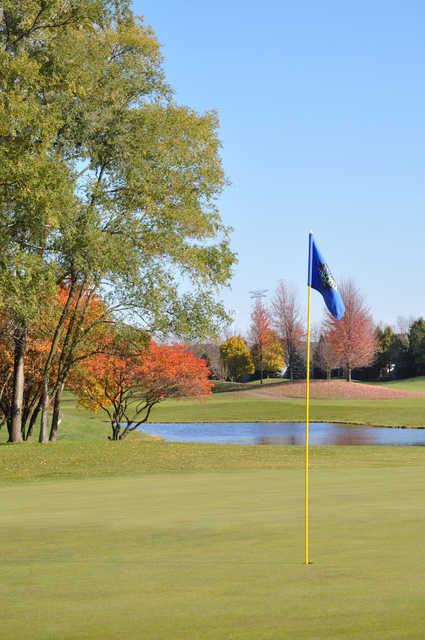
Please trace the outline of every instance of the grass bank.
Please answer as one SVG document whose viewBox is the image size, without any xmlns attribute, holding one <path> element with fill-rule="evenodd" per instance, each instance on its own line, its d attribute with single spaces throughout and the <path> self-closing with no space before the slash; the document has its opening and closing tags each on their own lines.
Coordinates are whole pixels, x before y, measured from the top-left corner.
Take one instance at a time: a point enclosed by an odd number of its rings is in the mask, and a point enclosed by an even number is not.
<svg viewBox="0 0 425 640">
<path fill-rule="evenodd" d="M 168 401 L 155 408 L 152 413 L 151 422 L 202 422 L 303 421 L 305 416 L 305 407 L 303 399 L 284 399 L 262 398 L 244 393 L 232 393 L 216 394 L 201 402 L 192 400 Z M 387 400 L 312 400 L 311 405 L 311 420 L 319 422 L 335 422 L 384 426 L 401 426 L 418 427 L 425 426 L 425 398 L 404 398 Z"/>
</svg>

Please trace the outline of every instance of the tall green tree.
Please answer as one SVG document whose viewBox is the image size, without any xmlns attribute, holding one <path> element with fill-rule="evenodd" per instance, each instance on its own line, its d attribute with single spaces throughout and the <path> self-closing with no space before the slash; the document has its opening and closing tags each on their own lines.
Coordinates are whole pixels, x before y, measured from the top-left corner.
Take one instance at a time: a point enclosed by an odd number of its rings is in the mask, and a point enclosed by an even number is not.
<svg viewBox="0 0 425 640">
<path fill-rule="evenodd" d="M 376 330 L 377 343 L 377 355 L 375 365 L 379 367 L 379 373 L 380 377 L 389 377 L 393 372 L 397 364 L 398 355 L 400 346 L 398 337 L 390 325 L 383 328 L 378 326 Z"/>
<path fill-rule="evenodd" d="M 218 124 L 216 113 L 199 114 L 189 108 L 176 105 L 164 77 L 160 48 L 152 30 L 133 14 L 127 1 L 79 0 L 67 4 L 59 0 L 24 0 L 4 3 L 0 29 L 0 126 L 5 138 L 0 151 L 0 228 L 2 256 L 0 301 L 16 321 L 16 418 L 10 439 L 19 440 L 20 384 L 28 323 L 43 310 L 43 291 L 53 284 L 66 284 L 69 296 L 54 332 L 40 391 L 41 422 L 40 441 L 48 439 L 47 412 L 52 391 L 51 372 L 67 322 L 79 296 L 79 320 L 84 318 L 92 292 L 103 293 L 115 318 L 134 322 L 149 330 L 189 337 L 207 335 L 217 330 L 226 316 L 223 306 L 217 301 L 217 289 L 228 282 L 235 257 L 229 247 L 229 231 L 222 223 L 215 202 L 225 184 L 219 153 Z M 9 295 L 10 280 L 15 283 L 17 304 Z"/>
<path fill-rule="evenodd" d="M 424 318 L 420 317 L 411 324 L 409 332 L 409 349 L 414 369 L 414 373 L 417 375 L 425 375 L 425 322 Z"/>
</svg>

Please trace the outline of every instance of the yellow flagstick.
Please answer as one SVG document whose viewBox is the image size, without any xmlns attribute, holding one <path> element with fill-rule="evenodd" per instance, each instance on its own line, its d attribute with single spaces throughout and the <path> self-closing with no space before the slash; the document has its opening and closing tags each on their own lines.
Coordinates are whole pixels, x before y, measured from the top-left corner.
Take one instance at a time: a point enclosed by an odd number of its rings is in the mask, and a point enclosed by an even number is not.
<svg viewBox="0 0 425 640">
<path fill-rule="evenodd" d="M 306 414 L 305 437 L 305 565 L 309 565 L 309 425 L 310 417 L 309 413 L 310 407 L 310 360 L 311 338 L 311 278 L 312 256 L 312 234 L 310 231 L 309 238 L 308 276 L 308 295 L 307 318 L 307 340 L 306 363 Z"/>
<path fill-rule="evenodd" d="M 305 564 L 309 565 L 309 424 L 310 392 L 310 359 L 311 337 L 311 287 L 309 283 L 308 288 L 308 299 L 307 322 L 307 341 L 306 364 L 306 414 L 305 437 Z"/>
</svg>

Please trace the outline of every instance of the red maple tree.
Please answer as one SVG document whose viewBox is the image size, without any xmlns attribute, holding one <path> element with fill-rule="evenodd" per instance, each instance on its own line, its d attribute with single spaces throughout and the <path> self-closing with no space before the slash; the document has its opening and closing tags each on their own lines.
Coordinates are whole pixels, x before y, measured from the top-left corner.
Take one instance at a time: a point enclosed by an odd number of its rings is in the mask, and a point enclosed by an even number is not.
<svg viewBox="0 0 425 640">
<path fill-rule="evenodd" d="M 194 397 L 205 396 L 211 393 L 212 384 L 209 378 L 209 371 L 204 359 L 198 358 L 188 349 L 181 344 L 159 345 L 152 340 L 146 349 L 138 353 L 131 353 L 131 349 L 125 350 L 122 355 L 97 354 L 82 362 L 72 379 L 72 387 L 79 397 L 81 404 L 95 411 L 102 409 L 108 416 L 111 423 L 112 433 L 111 440 L 121 440 L 148 420 L 153 406 L 168 398 Z"/>
<path fill-rule="evenodd" d="M 345 306 L 345 315 L 341 320 L 337 320 L 329 314 L 326 321 L 326 339 L 337 357 L 340 365 L 346 371 L 346 378 L 350 383 L 353 368 L 366 367 L 373 361 L 376 351 L 376 334 L 374 324 L 369 310 L 365 304 L 363 298 L 351 280 L 341 283 L 340 290 Z"/>
</svg>

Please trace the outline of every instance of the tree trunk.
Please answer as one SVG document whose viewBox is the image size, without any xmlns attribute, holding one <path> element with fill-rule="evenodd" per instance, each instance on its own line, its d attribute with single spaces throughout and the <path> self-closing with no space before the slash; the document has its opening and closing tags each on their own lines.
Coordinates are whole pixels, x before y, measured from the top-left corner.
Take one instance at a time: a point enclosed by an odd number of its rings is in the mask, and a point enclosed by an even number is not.
<svg viewBox="0 0 425 640">
<path fill-rule="evenodd" d="M 24 326 L 20 328 L 15 340 L 14 366 L 13 377 L 13 391 L 12 412 L 11 429 L 9 433 L 9 442 L 22 442 L 22 415 L 23 407 L 24 385 L 25 380 L 24 373 L 24 363 L 26 347 L 27 333 L 27 328 Z"/>
<path fill-rule="evenodd" d="M 112 431 L 112 436 L 109 436 L 108 439 L 114 441 L 116 441 L 120 439 L 119 436 L 121 428 L 120 425 L 115 422 L 113 422 L 111 423 Z"/>
<path fill-rule="evenodd" d="M 61 395 L 64 387 L 64 383 L 62 383 L 57 390 L 54 397 L 54 404 L 52 420 L 51 428 L 49 437 L 49 441 L 56 441 L 57 433 L 60 422 L 61 410 Z"/>
<path fill-rule="evenodd" d="M 42 411 L 39 439 L 40 444 L 48 441 L 48 420 L 49 398 L 49 389 L 51 365 L 55 356 L 71 304 L 76 283 L 74 279 L 69 290 L 67 299 L 56 327 L 51 341 L 50 350 L 46 360 L 43 374 L 41 411 Z M 83 287 L 81 287 L 79 292 L 78 301 L 82 298 Z"/>
<path fill-rule="evenodd" d="M 12 422 L 11 415 L 8 415 L 6 422 L 8 433 L 8 442 L 12 442 L 11 437 L 12 439 Z"/>
<path fill-rule="evenodd" d="M 352 381 L 352 377 L 351 375 L 352 371 L 351 367 L 347 367 L 346 378 L 347 382 L 351 382 Z"/>
<path fill-rule="evenodd" d="M 48 377 L 46 377 L 43 381 L 42 401 L 41 406 L 41 411 L 42 411 L 40 428 L 39 437 L 39 443 L 44 443 L 48 441 L 48 416 L 49 400 Z"/>
<path fill-rule="evenodd" d="M 330 381 L 332 376 L 332 371 L 329 367 L 327 370 L 327 380 Z"/>
<path fill-rule="evenodd" d="M 41 407 L 41 399 L 40 399 L 31 415 L 27 432 L 25 438 L 26 441 L 30 439 L 31 439 L 33 432 L 34 425 L 38 417 Z"/>
</svg>

